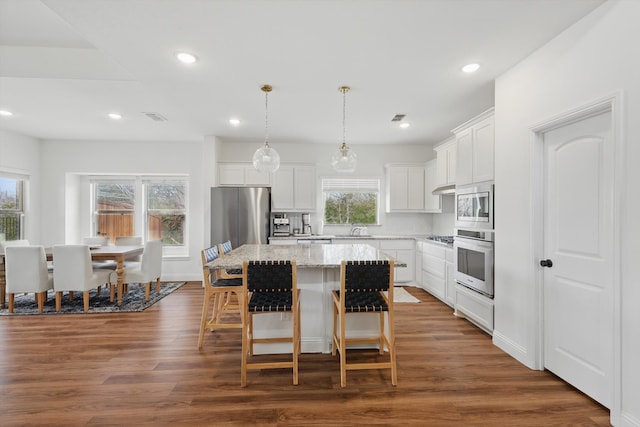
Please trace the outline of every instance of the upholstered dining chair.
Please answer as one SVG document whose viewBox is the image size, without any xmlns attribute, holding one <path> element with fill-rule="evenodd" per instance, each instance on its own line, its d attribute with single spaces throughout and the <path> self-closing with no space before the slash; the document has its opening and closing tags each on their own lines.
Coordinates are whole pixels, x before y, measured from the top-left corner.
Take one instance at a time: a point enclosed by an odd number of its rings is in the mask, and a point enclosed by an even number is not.
<svg viewBox="0 0 640 427">
<path fill-rule="evenodd" d="M 219 271 L 219 277 L 222 279 L 238 278 L 242 278 L 242 269 L 237 269 L 225 270 L 223 269 Z M 231 241 L 228 240 L 218 245 L 218 249 L 221 256 L 224 256 L 233 250 Z"/>
<path fill-rule="evenodd" d="M 116 236 L 114 243 L 117 246 L 139 246 L 143 244 L 143 240 L 142 236 Z M 140 262 L 142 258 L 142 254 L 129 260 L 124 265 L 131 265 L 132 262 Z"/>
<path fill-rule="evenodd" d="M 48 290 L 53 289 L 53 279 L 52 275 L 48 270 L 45 252 L 43 246 L 10 246 L 5 249 L 6 277 L 6 290 L 9 296 L 9 313 L 14 313 L 15 293 L 34 293 L 36 300 L 39 312 L 43 312 L 43 308 L 46 301 Z"/>
<path fill-rule="evenodd" d="M 0 242 L 0 253 L 5 253 L 6 248 L 10 246 L 27 246 L 29 245 L 29 241 L 25 239 L 21 240 L 14 240 L 4 241 Z"/>
<path fill-rule="evenodd" d="M 91 247 L 89 248 L 100 246 L 109 246 L 109 236 L 88 236 L 82 238 L 82 243 Z M 93 268 L 107 269 L 114 270 L 117 268 L 117 262 L 110 260 L 105 261 L 92 261 Z"/>
<path fill-rule="evenodd" d="M 220 257 L 219 246 L 212 246 L 201 251 L 201 257 L 203 269 L 203 275 L 204 295 L 198 343 L 198 349 L 203 349 L 204 335 L 206 329 L 212 330 L 219 329 L 235 328 L 242 329 L 242 324 L 240 307 L 242 303 L 242 277 L 236 278 L 223 279 L 218 276 L 220 269 L 211 269 L 208 264 Z M 229 321 L 229 314 L 236 321 Z M 232 300 L 231 295 L 235 296 L 235 302 Z"/>
<path fill-rule="evenodd" d="M 396 352 L 394 328 L 393 305 L 394 261 L 342 261 L 340 275 L 340 291 L 332 291 L 333 309 L 333 339 L 332 354 L 340 353 L 341 387 L 346 387 L 346 370 L 375 369 L 391 369 L 391 385 L 397 385 Z M 379 316 L 378 329 L 378 335 L 373 337 L 361 337 L 347 336 L 346 319 L 347 315 L 364 315 L 371 316 L 373 312 Z M 379 354 L 374 362 L 347 362 L 347 347 L 348 343 L 377 343 Z M 388 355 L 383 357 L 385 351 L 385 347 L 388 351 Z M 389 319 L 385 329 L 385 317 Z"/>
<path fill-rule="evenodd" d="M 54 289 L 56 293 L 56 311 L 60 311 L 63 292 L 68 291 L 70 300 L 73 300 L 73 291 L 82 291 L 83 295 L 84 311 L 87 312 L 89 308 L 89 291 L 94 288 L 109 284 L 109 277 L 112 271 L 99 269 L 94 270 L 92 264 L 90 250 L 88 245 L 53 245 L 53 251 L 54 269 L 53 273 L 54 283 Z"/>
<path fill-rule="evenodd" d="M 124 284 L 136 283 L 145 284 L 145 301 L 148 301 L 150 297 L 150 290 L 152 281 L 156 283 L 156 290 L 158 294 L 160 293 L 162 266 L 162 241 L 158 240 L 146 241 L 142 256 L 141 263 L 133 263 L 129 265 L 125 265 L 124 272 Z M 112 271 L 110 280 L 112 292 L 114 286 L 117 282 L 117 271 Z"/>
<path fill-rule="evenodd" d="M 292 368 L 294 385 L 298 385 L 298 358 L 301 350 L 300 345 L 300 319 L 299 292 L 297 288 L 297 268 L 295 260 L 280 260 L 254 261 L 244 260 L 243 265 L 243 313 L 241 386 L 246 387 L 248 370 Z M 271 313 L 291 313 L 292 321 L 292 335 L 287 337 L 274 337 L 256 338 L 253 334 L 254 316 Z M 253 348 L 255 343 L 292 343 L 292 359 L 288 361 L 250 361 L 249 358 L 253 359 L 261 356 L 254 356 Z"/>
</svg>

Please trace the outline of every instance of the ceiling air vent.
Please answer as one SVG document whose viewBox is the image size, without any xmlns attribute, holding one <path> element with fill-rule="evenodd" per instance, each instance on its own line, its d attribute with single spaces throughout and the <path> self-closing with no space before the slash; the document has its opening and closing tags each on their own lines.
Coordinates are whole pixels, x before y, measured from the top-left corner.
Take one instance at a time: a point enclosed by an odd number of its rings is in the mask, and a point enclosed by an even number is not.
<svg viewBox="0 0 640 427">
<path fill-rule="evenodd" d="M 391 121 L 394 122 L 398 122 L 402 120 L 403 120 L 406 115 L 404 114 L 396 114 L 392 119 Z"/>
<path fill-rule="evenodd" d="M 161 114 L 160 113 L 152 112 L 143 112 L 142 114 L 146 115 L 149 118 L 155 121 L 160 122 L 167 121 L 167 118 Z"/>
</svg>

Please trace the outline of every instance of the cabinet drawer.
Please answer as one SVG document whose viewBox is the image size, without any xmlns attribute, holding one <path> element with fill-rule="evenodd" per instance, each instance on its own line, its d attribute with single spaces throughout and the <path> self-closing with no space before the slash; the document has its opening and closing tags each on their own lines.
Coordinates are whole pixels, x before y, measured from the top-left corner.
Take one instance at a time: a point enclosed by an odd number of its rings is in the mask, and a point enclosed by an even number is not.
<svg viewBox="0 0 640 427">
<path fill-rule="evenodd" d="M 456 297 L 455 308 L 463 314 L 470 320 L 488 332 L 492 334 L 494 323 L 494 306 L 492 300 L 468 289 L 463 286 L 455 284 Z"/>
<path fill-rule="evenodd" d="M 384 240 L 380 240 L 380 250 L 414 250 L 414 240 L 386 240 L 382 239 Z"/>
<path fill-rule="evenodd" d="M 422 270 L 428 272 L 433 275 L 444 280 L 445 278 L 446 267 L 446 263 L 444 259 L 437 258 L 428 254 L 423 254 L 422 259 Z"/>
<path fill-rule="evenodd" d="M 425 253 L 439 258 L 443 260 L 445 260 L 445 252 L 447 248 L 445 246 L 433 244 L 427 242 L 427 243 L 423 245 L 423 253 Z"/>
<path fill-rule="evenodd" d="M 423 270 L 422 275 L 422 285 L 425 290 L 435 296 L 441 300 L 445 301 L 445 282 L 444 278 L 437 277 L 433 275 L 428 272 Z"/>
</svg>

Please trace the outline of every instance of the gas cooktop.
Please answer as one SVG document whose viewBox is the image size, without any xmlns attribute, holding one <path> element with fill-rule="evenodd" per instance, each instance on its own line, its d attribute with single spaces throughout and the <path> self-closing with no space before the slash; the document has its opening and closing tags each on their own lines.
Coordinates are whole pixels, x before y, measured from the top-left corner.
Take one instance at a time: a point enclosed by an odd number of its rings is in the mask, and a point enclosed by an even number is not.
<svg viewBox="0 0 640 427">
<path fill-rule="evenodd" d="M 430 240 L 452 245 L 454 241 L 454 237 L 452 236 L 428 236 L 427 239 Z"/>
</svg>

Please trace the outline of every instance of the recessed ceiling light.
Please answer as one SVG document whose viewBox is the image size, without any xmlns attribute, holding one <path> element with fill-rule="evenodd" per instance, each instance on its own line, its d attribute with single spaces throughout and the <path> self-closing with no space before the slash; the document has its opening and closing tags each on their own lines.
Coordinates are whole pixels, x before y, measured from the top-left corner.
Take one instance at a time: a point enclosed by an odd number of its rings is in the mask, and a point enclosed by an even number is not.
<svg viewBox="0 0 640 427">
<path fill-rule="evenodd" d="M 399 125 L 400 128 L 406 128 L 410 127 L 410 123 L 408 122 L 404 122 Z"/>
<path fill-rule="evenodd" d="M 118 113 L 113 112 L 108 114 L 108 117 L 114 120 L 118 120 L 122 118 L 122 115 Z"/>
<path fill-rule="evenodd" d="M 10 111 L 6 110 L 0 110 L 0 116 L 4 116 L 9 117 L 7 116 L 11 116 L 14 114 Z"/>
<path fill-rule="evenodd" d="M 181 52 L 175 55 L 177 57 L 180 62 L 187 64 L 192 64 L 196 62 L 197 62 L 197 58 L 195 55 L 185 52 Z"/>
<path fill-rule="evenodd" d="M 229 118 L 229 123 L 234 126 L 238 126 L 240 124 L 240 120 L 235 118 L 231 118 L 230 120 Z"/>
<path fill-rule="evenodd" d="M 468 64 L 462 67 L 462 71 L 466 73 L 472 73 L 478 70 L 480 66 L 476 63 L 470 63 L 472 64 Z"/>
</svg>

